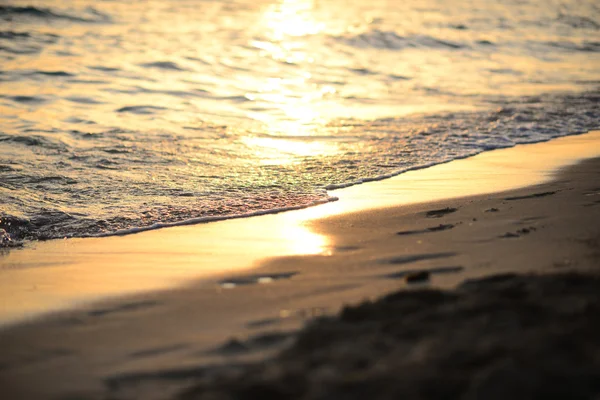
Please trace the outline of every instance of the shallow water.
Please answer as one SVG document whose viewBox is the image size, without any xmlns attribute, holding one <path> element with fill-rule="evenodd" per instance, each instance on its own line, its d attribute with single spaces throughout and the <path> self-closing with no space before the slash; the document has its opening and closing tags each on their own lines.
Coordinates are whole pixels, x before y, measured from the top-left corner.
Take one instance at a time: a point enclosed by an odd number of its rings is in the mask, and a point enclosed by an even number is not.
<svg viewBox="0 0 600 400">
<path fill-rule="evenodd" d="M 127 1 L 105 0 L 29 1 L 11 0 L 0 5 L 0 227 L 6 229 L 13 240 L 109 234 L 121 230 L 303 206 L 331 200 L 326 189 L 380 178 L 514 144 L 547 140 L 600 127 L 600 7 L 596 1 L 507 1 L 497 4 L 482 0 L 441 1 L 243 0 Z"/>
</svg>

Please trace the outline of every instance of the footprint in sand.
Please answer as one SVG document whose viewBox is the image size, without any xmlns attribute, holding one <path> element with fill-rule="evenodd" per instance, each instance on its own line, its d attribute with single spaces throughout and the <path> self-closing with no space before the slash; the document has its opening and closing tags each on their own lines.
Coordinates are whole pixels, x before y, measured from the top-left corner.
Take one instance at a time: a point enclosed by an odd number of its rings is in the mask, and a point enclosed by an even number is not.
<svg viewBox="0 0 600 400">
<path fill-rule="evenodd" d="M 246 340 L 240 340 L 233 338 L 229 340 L 225 343 L 202 354 L 212 354 L 226 356 L 232 356 L 245 354 L 256 351 L 265 350 L 273 347 L 282 345 L 290 340 L 292 336 L 292 332 L 270 332 L 251 337 Z"/>
<path fill-rule="evenodd" d="M 514 232 L 508 232 L 503 235 L 499 236 L 501 238 L 517 238 L 523 236 L 521 235 L 526 235 L 537 230 L 536 229 L 535 227 L 530 226 L 530 227 L 520 229 L 517 231 L 513 233 Z"/>
<path fill-rule="evenodd" d="M 584 196 L 600 196 L 600 188 L 594 188 L 596 189 L 591 189 L 591 190 L 585 193 L 584 192 Z"/>
<path fill-rule="evenodd" d="M 458 273 L 464 270 L 464 267 L 460 266 L 448 266 L 446 267 L 442 267 L 426 269 L 410 270 L 405 270 L 389 274 L 384 275 L 383 278 L 394 279 L 404 279 L 408 283 L 420 283 L 429 281 L 432 275 L 437 274 Z"/>
<path fill-rule="evenodd" d="M 521 219 L 517 222 L 515 223 L 518 225 L 522 225 L 536 221 L 542 220 L 546 218 L 545 216 L 535 216 L 533 217 L 526 217 Z M 536 229 L 534 228 L 533 228 L 534 230 Z"/>
<path fill-rule="evenodd" d="M 420 261 L 443 258 L 450 257 L 457 255 L 457 253 L 451 252 L 446 252 L 442 253 L 429 253 L 406 255 L 383 259 L 378 262 L 388 264 L 395 264 L 393 265 L 413 263 Z"/>
<path fill-rule="evenodd" d="M 591 203 L 588 203 L 583 205 L 584 207 L 588 207 L 595 206 L 600 204 L 600 200 L 598 200 Z"/>
<path fill-rule="evenodd" d="M 294 276 L 300 272 L 294 271 L 292 272 L 288 272 L 269 274 L 259 274 L 249 275 L 238 277 L 234 277 L 225 279 L 218 282 L 221 287 L 226 288 L 233 288 L 237 286 L 240 286 L 256 284 L 264 284 L 273 282 L 278 280 L 289 279 Z"/>
<path fill-rule="evenodd" d="M 544 192 L 536 193 L 529 195 L 510 197 L 504 199 L 510 201 L 528 199 L 544 197 L 552 195 L 553 195 L 558 192 L 556 191 L 547 191 L 549 192 Z"/>
<path fill-rule="evenodd" d="M 418 230 L 414 230 L 400 231 L 395 234 L 403 236 L 405 235 L 424 234 L 422 233 L 436 232 L 448 230 L 453 228 L 456 226 L 453 224 L 440 224 L 440 225 L 423 229 Z"/>
<path fill-rule="evenodd" d="M 189 348 L 189 344 L 181 343 L 177 344 L 166 346 L 151 348 L 146 349 L 137 351 L 130 354 L 129 357 L 134 358 L 143 358 L 159 356 L 164 354 L 178 351 L 183 350 Z"/>
<path fill-rule="evenodd" d="M 439 218 L 451 213 L 457 212 L 457 208 L 446 207 L 446 208 L 427 211 L 425 214 L 427 218 Z"/>
<path fill-rule="evenodd" d="M 135 302 L 117 305 L 117 306 L 110 308 L 99 309 L 88 312 L 88 315 L 92 317 L 99 317 L 115 313 L 130 312 L 136 311 L 153 307 L 160 303 L 153 301 L 138 301 L 140 302 Z"/>
</svg>

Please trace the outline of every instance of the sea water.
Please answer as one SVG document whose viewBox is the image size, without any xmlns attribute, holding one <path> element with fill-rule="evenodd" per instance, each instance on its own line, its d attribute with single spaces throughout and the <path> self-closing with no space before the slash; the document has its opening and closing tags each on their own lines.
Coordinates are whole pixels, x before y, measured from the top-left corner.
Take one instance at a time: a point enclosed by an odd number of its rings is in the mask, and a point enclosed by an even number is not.
<svg viewBox="0 0 600 400">
<path fill-rule="evenodd" d="M 161 226 L 242 216 L 308 206 L 333 200 L 331 189 L 382 178 L 495 149 L 571 135 L 600 127 L 600 4 L 595 0 L 402 0 L 4 0 L 0 5 L 0 225 L 4 245 L 26 239 L 108 235 Z"/>
</svg>

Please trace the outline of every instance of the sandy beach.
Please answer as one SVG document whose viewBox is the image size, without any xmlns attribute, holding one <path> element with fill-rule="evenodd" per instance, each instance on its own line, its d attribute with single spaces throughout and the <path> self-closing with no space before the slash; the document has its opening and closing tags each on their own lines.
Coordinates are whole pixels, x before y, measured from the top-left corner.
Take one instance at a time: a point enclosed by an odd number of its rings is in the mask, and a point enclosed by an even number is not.
<svg viewBox="0 0 600 400">
<path fill-rule="evenodd" d="M 487 0 L 234 0 L 4 0 L 0 6 L 0 400 L 230 400 L 561 399 L 600 400 L 600 258 L 600 3 L 596 0 L 526 0 L 495 2 Z"/>
<path fill-rule="evenodd" d="M 598 396 L 598 313 L 600 217 L 600 159 L 597 132 L 580 136 L 591 155 L 574 152 L 557 173 L 555 164 L 517 157 L 521 148 L 531 155 L 549 145 L 549 160 L 566 154 L 568 149 L 557 141 L 491 152 L 477 157 L 421 171 L 432 202 L 399 199 L 403 189 L 385 193 L 363 185 L 349 190 L 361 192 L 352 209 L 326 216 L 316 211 L 302 225 L 316 236 L 295 236 L 297 242 L 307 237 L 308 252 L 283 250 L 275 257 L 236 269 L 232 263 L 244 257 L 210 259 L 215 269 L 196 284 L 176 289 L 149 285 L 148 292 L 95 303 L 90 299 L 78 308 L 49 308 L 51 314 L 0 330 L 0 389 L 3 398 L 83 398 L 88 399 L 241 398 L 365 398 L 452 398 L 526 398 L 569 393 L 580 399 Z M 444 169 L 452 166 L 466 170 L 487 164 L 490 168 L 482 178 L 490 184 L 461 191 L 444 178 Z M 16 250 L 4 257 L 17 265 L 19 252 L 30 255 L 27 262 L 41 262 L 45 243 L 34 249 Z M 100 246 L 130 239 L 118 237 L 80 241 Z M 136 240 L 169 236 L 166 230 L 130 236 Z M 256 226 L 277 215 L 246 220 Z M 125 295 L 135 283 L 135 273 L 120 293 Z M 110 258 L 99 256 L 109 270 L 115 251 Z M 270 255 L 264 247 L 255 252 Z M 510 186 L 528 186 L 506 191 Z M 297 334 L 308 321 L 309 328 Z"/>
</svg>

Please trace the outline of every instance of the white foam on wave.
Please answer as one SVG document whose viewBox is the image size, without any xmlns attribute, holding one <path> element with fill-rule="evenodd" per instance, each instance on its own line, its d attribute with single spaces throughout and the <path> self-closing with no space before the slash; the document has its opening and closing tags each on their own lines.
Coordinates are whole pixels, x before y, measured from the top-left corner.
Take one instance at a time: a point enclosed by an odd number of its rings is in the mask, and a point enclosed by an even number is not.
<svg viewBox="0 0 600 400">
<path fill-rule="evenodd" d="M 568 136 L 581 135 L 600 128 L 600 126 L 587 130 L 575 131 L 570 134 L 558 134 L 549 136 L 537 135 L 531 135 L 526 140 L 514 142 L 507 138 L 505 143 L 483 145 L 471 153 L 425 164 L 417 165 L 395 171 L 387 174 L 383 174 L 372 177 L 363 178 L 350 182 L 326 185 L 323 189 L 332 190 L 341 189 L 369 182 L 385 180 L 402 174 L 411 171 L 419 170 L 454 161 L 471 157 L 480 154 L 484 152 L 513 147 L 522 144 L 530 144 L 546 142 L 561 137 Z"/>
<path fill-rule="evenodd" d="M 94 237 L 100 237 L 119 236 L 132 234 L 164 228 L 191 225 L 227 220 L 253 217 L 270 214 L 275 214 L 290 211 L 303 209 L 340 200 L 336 197 L 330 196 L 326 199 L 313 201 L 309 204 L 261 210 L 248 213 L 228 215 L 209 216 L 186 219 L 181 221 L 166 223 L 157 223 L 143 227 L 136 227 L 109 232 L 105 233 L 95 234 L 77 235 L 77 237 L 89 238 Z"/>
<path fill-rule="evenodd" d="M 248 213 L 220 216 L 210 216 L 186 219 L 181 221 L 168 223 L 157 223 L 143 227 L 136 227 L 100 234 L 78 235 L 78 237 L 100 237 L 119 236 L 137 233 L 164 228 L 199 224 L 227 220 L 253 217 L 270 214 L 274 214 L 313 207 L 331 202 L 338 201 L 338 197 L 328 195 L 326 199 L 314 201 L 308 204 L 295 206 L 283 207 L 256 211 Z M 559 137 L 563 137 L 566 135 L 558 135 L 550 137 L 545 137 L 539 136 L 528 141 L 506 145 L 500 145 L 466 155 L 449 159 L 442 161 L 425 164 L 399 170 L 388 174 L 384 174 L 373 177 L 359 179 L 355 181 L 339 184 L 331 184 L 324 187 L 325 190 L 332 191 L 370 182 L 379 181 L 391 178 L 407 172 L 424 169 L 462 159 L 468 158 L 486 151 L 514 147 L 519 144 L 530 144 L 546 142 Z M 588 130 L 575 132 L 570 136 L 584 134 L 597 128 Z"/>
</svg>

